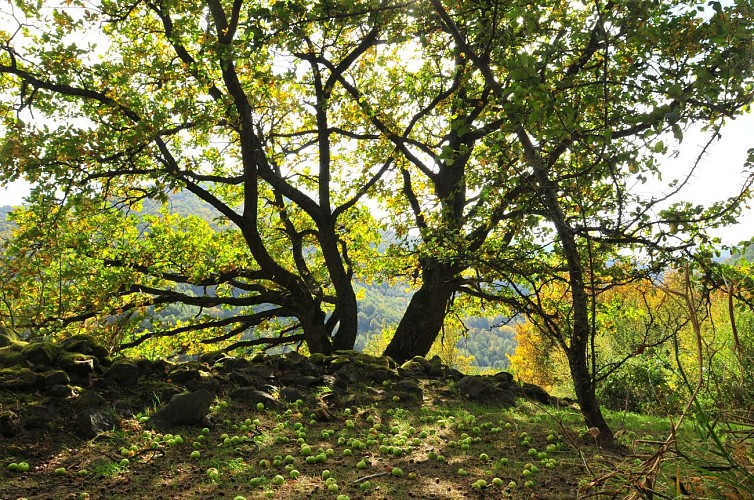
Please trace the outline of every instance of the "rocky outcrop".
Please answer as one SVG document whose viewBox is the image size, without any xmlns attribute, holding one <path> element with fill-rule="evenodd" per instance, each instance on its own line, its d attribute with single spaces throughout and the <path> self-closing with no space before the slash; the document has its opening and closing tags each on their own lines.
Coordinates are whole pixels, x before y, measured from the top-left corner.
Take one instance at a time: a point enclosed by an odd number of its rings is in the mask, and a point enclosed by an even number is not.
<svg viewBox="0 0 754 500">
<path fill-rule="evenodd" d="M 510 406 L 521 397 L 544 403 L 555 403 L 555 399 L 537 386 L 516 383 L 511 374 L 504 372 L 489 376 L 468 376 L 446 365 L 436 356 L 430 359 L 416 357 L 399 366 L 390 358 L 375 357 L 354 351 L 338 351 L 330 355 L 317 354 L 307 357 L 295 352 L 271 355 L 257 354 L 249 358 L 234 357 L 218 352 L 204 354 L 194 361 L 175 363 L 164 360 L 133 359 L 121 356 L 111 359 L 107 350 L 92 337 L 79 335 L 57 342 L 40 341 L 25 342 L 7 330 L 0 328 L 0 388 L 13 393 L 30 393 L 28 399 L 36 402 L 35 410 L 22 413 L 8 410 L 0 415 L 0 436 L 11 437 L 29 429 L 51 424 L 52 419 L 60 420 L 81 437 L 89 439 L 118 427 L 121 420 L 157 408 L 149 421 L 151 425 L 164 428 L 182 425 L 209 425 L 207 415 L 215 398 L 229 399 L 235 404 L 258 406 L 259 402 L 267 409 L 277 409 L 283 401 L 301 400 L 325 408 L 332 406 L 342 407 L 382 401 L 413 405 L 423 404 L 427 387 L 481 403 Z M 352 391 L 357 386 L 366 390 Z"/>
</svg>

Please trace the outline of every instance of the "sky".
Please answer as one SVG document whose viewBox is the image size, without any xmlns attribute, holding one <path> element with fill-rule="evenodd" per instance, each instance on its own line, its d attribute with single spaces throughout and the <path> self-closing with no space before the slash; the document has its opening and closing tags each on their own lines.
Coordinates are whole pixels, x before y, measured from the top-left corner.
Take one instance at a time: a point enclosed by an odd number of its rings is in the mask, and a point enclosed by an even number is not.
<svg viewBox="0 0 754 500">
<path fill-rule="evenodd" d="M 754 113 L 750 113 L 726 124 L 721 131 L 722 138 L 713 142 L 708 151 L 702 158 L 698 168 L 677 201 L 688 201 L 693 203 L 706 205 L 736 195 L 740 190 L 744 179 L 745 165 L 748 155 L 748 150 L 754 148 Z M 664 180 L 669 180 L 687 171 L 693 165 L 702 149 L 709 139 L 710 135 L 695 131 L 687 131 L 680 146 L 681 154 L 675 159 L 664 159 L 663 170 L 669 172 Z M 737 225 L 714 231 L 712 235 L 720 238 L 724 244 L 732 245 L 754 237 L 754 210 L 747 208 L 742 214 Z"/>
</svg>

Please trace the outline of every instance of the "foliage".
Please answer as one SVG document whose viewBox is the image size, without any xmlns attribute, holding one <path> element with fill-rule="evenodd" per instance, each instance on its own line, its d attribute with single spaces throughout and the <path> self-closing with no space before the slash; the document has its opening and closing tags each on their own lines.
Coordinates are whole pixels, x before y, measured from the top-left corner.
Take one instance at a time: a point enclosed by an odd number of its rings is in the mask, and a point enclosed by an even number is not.
<svg viewBox="0 0 754 500">
<path fill-rule="evenodd" d="M 0 241 L 4 240 L 9 237 L 10 232 L 14 225 L 9 221 L 8 216 L 13 211 L 13 207 L 5 205 L 7 206 L 0 206 Z"/>
<path fill-rule="evenodd" d="M 504 318 L 498 317 L 491 319 L 484 317 L 474 317 L 470 318 L 463 318 L 462 322 L 465 328 L 465 333 L 455 346 L 463 352 L 473 356 L 473 364 L 481 370 L 489 370 L 496 372 L 509 369 L 509 363 L 508 355 L 513 353 L 516 347 L 515 329 L 510 326 L 500 324 Z"/>
<path fill-rule="evenodd" d="M 645 356 L 632 358 L 613 373 L 598 387 L 597 395 L 601 404 L 613 410 L 655 415 L 675 415 L 680 411 L 682 399 L 675 386 L 677 382 L 669 352 L 658 352 L 654 349 L 647 352 Z"/>
<path fill-rule="evenodd" d="M 356 300 L 350 281 L 370 261 L 376 226 L 360 202 L 366 191 L 385 170 L 373 171 L 382 146 L 354 148 L 354 140 L 364 138 L 363 120 L 348 102 L 342 103 L 338 78 L 374 79 L 374 67 L 358 62 L 392 27 L 386 16 L 352 7 L 350 16 L 323 4 L 310 11 L 297 4 L 277 4 L 273 10 L 254 2 L 227 7 L 221 3 L 113 2 L 85 6 L 78 3 L 44 10 L 19 0 L 4 17 L 4 26 L 17 27 L 2 33 L 3 143 L 1 178 L 9 181 L 22 175 L 37 185 L 39 193 L 60 193 L 68 203 L 114 199 L 126 206 L 148 199 L 165 200 L 172 190 L 188 190 L 219 214 L 235 230 L 236 242 L 249 257 L 245 269 L 214 277 L 215 283 L 253 294 L 292 322 L 287 341 L 306 341 L 313 352 L 353 346 L 356 334 Z M 146 279 L 160 280 L 141 255 L 133 253 L 115 265 L 141 269 Z M 238 322 L 226 325 L 222 335 L 239 335 Z M 161 299 L 177 298 L 169 287 L 153 293 Z M 175 277 L 182 282 L 196 282 L 198 274 Z M 309 22 L 308 16 L 333 22 Z"/>
<path fill-rule="evenodd" d="M 571 382 L 568 374 L 567 361 L 557 349 L 552 339 L 544 334 L 531 322 L 523 322 L 516 325 L 516 347 L 514 352 L 509 356 L 511 368 L 517 379 L 538 385 L 549 391 L 556 390 L 561 393 L 563 386 Z"/>
<path fill-rule="evenodd" d="M 724 122 L 746 111 L 752 102 L 753 2 L 710 3 L 710 11 L 697 1 L 641 2 L 495 1 L 392 3 L 218 1 L 78 2 L 42 10 L 37 3 L 16 0 L 4 15 L 0 59 L 0 182 L 24 177 L 37 185 L 27 219 L 21 218 L 5 282 L 18 281 L 30 298 L 14 297 L 30 328 L 83 328 L 98 321 L 116 325 L 107 335 L 113 346 L 134 347 L 159 338 L 169 349 L 199 351 L 211 341 L 229 349 L 303 343 L 311 353 L 354 347 L 360 322 L 355 282 L 416 283 L 385 352 L 399 361 L 430 352 L 444 331 L 453 350 L 464 332 L 460 312 L 496 306 L 493 316 L 523 316 L 565 354 L 578 400 L 588 423 L 611 435 L 597 404 L 596 387 L 640 349 L 675 331 L 674 320 L 658 331 L 654 316 L 609 318 L 610 290 L 657 276 L 669 266 L 691 256 L 694 244 L 711 242 L 707 230 L 733 222 L 751 194 L 753 162 L 744 165 L 748 176 L 733 197 L 705 206 L 682 199 L 683 189 L 701 165 L 698 161 L 679 179 L 664 179 L 660 160 L 682 141 L 685 128 L 700 122 L 713 139 Z M 214 227 L 195 216 L 131 215 L 146 200 L 166 201 L 171 192 L 190 191 L 217 220 Z M 201 308 L 199 314 L 170 325 L 141 316 L 173 303 Z M 120 239 L 114 246 L 102 236 L 85 242 L 87 230 L 113 229 Z M 659 194 L 648 196 L 637 187 L 651 179 L 661 184 Z M 390 307 L 378 328 L 390 328 L 397 316 Z M 75 280 L 84 270 L 95 270 L 98 278 Z M 396 237 L 386 247 L 379 238 L 387 232 Z M 16 312 L 7 312 L 8 322 L 19 324 Z"/>
</svg>

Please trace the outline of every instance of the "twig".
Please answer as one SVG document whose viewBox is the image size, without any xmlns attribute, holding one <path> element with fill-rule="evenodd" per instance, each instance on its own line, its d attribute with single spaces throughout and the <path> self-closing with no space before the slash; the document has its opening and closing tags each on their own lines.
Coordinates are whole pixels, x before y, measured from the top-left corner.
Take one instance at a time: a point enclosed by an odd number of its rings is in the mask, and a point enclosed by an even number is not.
<svg viewBox="0 0 754 500">
<path fill-rule="evenodd" d="M 352 484 L 358 484 L 365 481 L 375 478 L 385 476 L 391 474 L 388 472 L 379 472 L 381 473 L 377 473 L 359 478 L 355 479 Z"/>
</svg>

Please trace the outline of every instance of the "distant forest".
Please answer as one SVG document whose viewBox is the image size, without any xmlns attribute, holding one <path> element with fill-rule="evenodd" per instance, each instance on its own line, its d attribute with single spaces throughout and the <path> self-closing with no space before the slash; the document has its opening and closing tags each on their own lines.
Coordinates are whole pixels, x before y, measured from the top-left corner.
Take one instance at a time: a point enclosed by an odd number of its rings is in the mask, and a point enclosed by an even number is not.
<svg viewBox="0 0 754 500">
<path fill-rule="evenodd" d="M 384 331 L 394 328 L 400 320 L 414 290 L 410 284 L 357 283 L 355 288 L 360 297 L 358 318 L 359 324 L 359 333 L 355 348 L 361 351 L 381 337 Z M 459 355 L 466 357 L 471 356 L 468 367 L 481 371 L 499 371 L 507 369 L 509 365 L 508 355 L 513 353 L 516 346 L 515 329 L 509 325 L 502 325 L 503 317 L 488 318 L 480 317 L 462 318 L 466 333 L 455 342 Z M 168 204 L 169 211 L 183 216 L 195 215 L 211 223 L 217 221 L 221 215 L 190 193 L 182 191 L 171 195 Z M 171 305 L 162 312 L 163 319 L 185 317 L 196 313 L 190 306 Z M 12 210 L 12 206 L 1 206 L 0 211 L 0 242 L 7 237 L 13 223 L 8 220 L 8 215 Z M 145 201 L 142 208 L 143 214 L 157 214 L 161 206 L 157 201 Z M 228 312 L 219 310 L 216 311 L 220 317 Z"/>
</svg>

